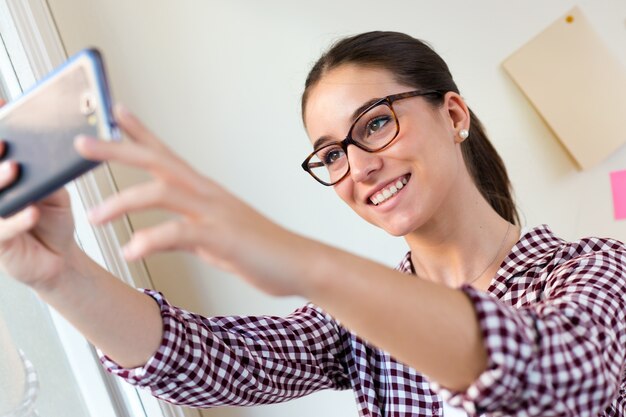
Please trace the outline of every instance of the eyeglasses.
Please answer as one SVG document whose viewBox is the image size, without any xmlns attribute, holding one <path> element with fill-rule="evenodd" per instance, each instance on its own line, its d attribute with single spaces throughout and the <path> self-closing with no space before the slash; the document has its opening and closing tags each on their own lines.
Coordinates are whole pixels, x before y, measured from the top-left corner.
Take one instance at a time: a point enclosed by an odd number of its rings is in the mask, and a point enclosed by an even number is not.
<svg viewBox="0 0 626 417">
<path fill-rule="evenodd" d="M 326 186 L 335 185 L 346 177 L 350 170 L 347 151 L 349 145 L 354 145 L 363 150 L 371 153 L 381 151 L 390 145 L 398 135 L 400 127 L 398 120 L 392 105 L 395 101 L 412 97 L 431 95 L 443 95 L 438 91 L 428 91 L 416 90 L 387 96 L 376 100 L 359 113 L 351 126 L 345 139 L 325 144 L 313 151 L 304 161 L 301 166 L 306 171 L 317 181 Z"/>
</svg>

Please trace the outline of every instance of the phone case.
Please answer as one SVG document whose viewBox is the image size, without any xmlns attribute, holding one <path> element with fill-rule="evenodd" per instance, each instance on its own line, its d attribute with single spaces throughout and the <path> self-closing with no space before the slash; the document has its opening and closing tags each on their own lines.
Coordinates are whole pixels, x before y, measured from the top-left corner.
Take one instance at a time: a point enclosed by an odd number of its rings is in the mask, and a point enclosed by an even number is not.
<svg viewBox="0 0 626 417">
<path fill-rule="evenodd" d="M 84 159 L 74 149 L 73 143 L 76 135 L 83 134 L 107 140 L 119 139 L 119 134 L 111 112 L 111 100 L 101 55 L 96 49 L 86 49 L 75 55 L 18 99 L 0 108 L 0 138 L 6 142 L 7 148 L 1 159 L 16 161 L 19 165 L 19 178 L 10 186 L 0 191 L 0 216 L 6 217 L 41 199 L 87 171 L 95 167 L 98 163 Z"/>
</svg>

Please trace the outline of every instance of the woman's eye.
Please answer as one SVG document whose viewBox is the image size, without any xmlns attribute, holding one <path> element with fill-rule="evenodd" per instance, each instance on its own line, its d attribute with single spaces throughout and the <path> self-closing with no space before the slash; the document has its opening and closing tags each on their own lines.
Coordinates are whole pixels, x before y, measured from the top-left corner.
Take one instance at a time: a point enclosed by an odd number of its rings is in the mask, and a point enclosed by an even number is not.
<svg viewBox="0 0 626 417">
<path fill-rule="evenodd" d="M 387 116 L 381 116 L 371 120 L 368 124 L 366 130 L 366 134 L 369 136 L 374 134 L 381 130 L 389 121 L 391 119 Z"/>
<path fill-rule="evenodd" d="M 321 158 L 324 164 L 324 165 L 329 166 L 331 165 L 344 156 L 344 152 L 343 149 L 339 148 L 335 148 L 330 150 L 329 150 L 324 154 L 322 158 Z"/>
</svg>

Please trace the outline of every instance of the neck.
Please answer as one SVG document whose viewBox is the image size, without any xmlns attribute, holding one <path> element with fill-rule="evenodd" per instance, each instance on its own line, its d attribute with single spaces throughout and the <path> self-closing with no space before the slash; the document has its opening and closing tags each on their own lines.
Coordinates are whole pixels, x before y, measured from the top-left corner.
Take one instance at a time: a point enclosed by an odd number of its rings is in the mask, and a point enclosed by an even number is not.
<svg viewBox="0 0 626 417">
<path fill-rule="evenodd" d="M 450 208 L 447 212 L 441 211 L 426 224 L 405 237 L 411 251 L 412 261 L 417 275 L 421 278 L 455 288 L 468 284 L 483 290 L 487 290 L 500 265 L 519 238 L 519 228 L 511 224 L 497 214 L 474 187 L 469 187 L 469 195 L 457 195 L 456 202 L 441 205 Z"/>
</svg>

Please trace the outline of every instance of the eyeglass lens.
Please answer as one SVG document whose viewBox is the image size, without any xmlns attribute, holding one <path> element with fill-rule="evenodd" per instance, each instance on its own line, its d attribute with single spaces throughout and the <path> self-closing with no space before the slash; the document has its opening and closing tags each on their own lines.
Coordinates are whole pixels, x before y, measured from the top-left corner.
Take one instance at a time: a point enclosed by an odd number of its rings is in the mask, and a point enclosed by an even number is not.
<svg viewBox="0 0 626 417">
<path fill-rule="evenodd" d="M 358 143 L 364 150 L 377 151 L 388 145 L 397 135 L 398 127 L 393 112 L 387 103 L 382 103 L 365 112 L 355 121 L 349 134 L 354 142 Z M 335 142 L 317 150 L 308 165 L 311 171 L 317 178 L 325 183 L 330 184 L 337 182 L 349 171 L 349 164 L 347 156 L 340 143 Z"/>
</svg>

